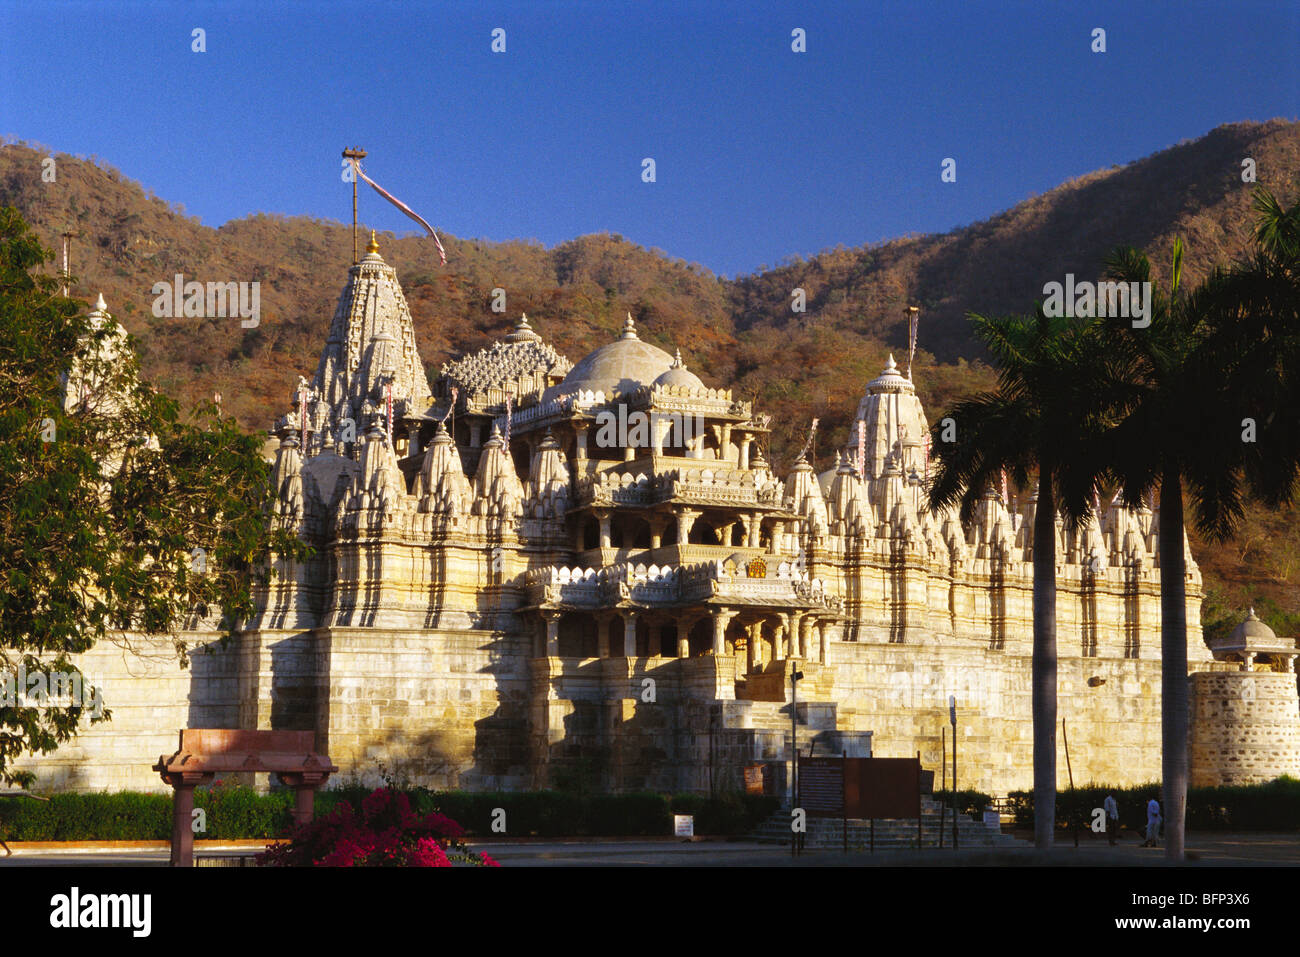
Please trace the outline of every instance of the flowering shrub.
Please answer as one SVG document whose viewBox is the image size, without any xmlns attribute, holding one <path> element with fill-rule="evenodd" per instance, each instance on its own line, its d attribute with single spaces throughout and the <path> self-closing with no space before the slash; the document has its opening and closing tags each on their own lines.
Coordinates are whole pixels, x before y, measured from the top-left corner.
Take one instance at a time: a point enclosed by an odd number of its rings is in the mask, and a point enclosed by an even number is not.
<svg viewBox="0 0 1300 957">
<path fill-rule="evenodd" d="M 455 862 L 483 866 L 499 866 L 489 856 L 472 851 L 463 842 L 463 830 L 455 821 L 439 813 L 419 815 L 412 811 L 407 794 L 380 787 L 362 800 L 359 813 L 347 802 L 340 803 L 332 812 L 296 829 L 287 843 L 269 847 L 257 860 L 261 866 L 325 866 L 329 867 L 390 866 L 449 867 Z"/>
</svg>

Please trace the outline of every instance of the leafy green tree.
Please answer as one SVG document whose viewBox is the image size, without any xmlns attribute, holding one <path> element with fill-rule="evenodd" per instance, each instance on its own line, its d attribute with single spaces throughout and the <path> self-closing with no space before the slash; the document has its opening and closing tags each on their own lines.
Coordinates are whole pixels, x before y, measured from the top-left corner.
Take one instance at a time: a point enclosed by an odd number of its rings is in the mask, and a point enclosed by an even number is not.
<svg viewBox="0 0 1300 957">
<path fill-rule="evenodd" d="M 1188 755 L 1187 641 L 1184 485 L 1191 497 L 1191 521 L 1210 541 L 1228 538 L 1243 521 L 1248 491 L 1270 508 L 1292 502 L 1300 469 L 1300 426 L 1293 412 L 1300 390 L 1300 206 L 1284 209 L 1269 193 L 1255 194 L 1260 217 L 1256 231 L 1257 249 L 1253 259 L 1213 273 L 1187 295 L 1180 287 L 1182 245 L 1177 243 L 1167 292 L 1152 281 L 1150 260 L 1132 247 L 1118 250 L 1107 261 L 1108 276 L 1126 282 L 1152 282 L 1152 314 L 1149 328 L 1113 322 L 1104 325 L 1107 346 L 1118 362 L 1122 391 L 1117 422 L 1087 454 L 1120 486 L 1125 501 L 1132 505 L 1154 490 L 1159 490 L 1158 549 L 1161 568 L 1162 770 L 1167 858 L 1176 861 L 1184 859 Z"/>
<path fill-rule="evenodd" d="M 209 404 L 184 422 L 177 404 L 139 381 L 130 343 L 115 322 L 89 318 L 82 302 L 60 296 L 60 282 L 40 271 L 53 259 L 11 207 L 0 209 L 0 693 L 6 681 L 16 694 L 0 699 L 0 781 L 27 785 L 34 776 L 12 766 L 24 754 L 50 752 L 74 735 L 83 721 L 105 720 L 110 713 L 93 713 L 88 689 L 69 703 L 61 698 L 30 701 L 23 692 L 57 687 L 56 675 L 75 687 L 83 681 L 73 657 L 104 640 L 127 644 L 136 636 L 171 636 L 182 663 L 187 650 L 180 632 L 201 618 L 230 634 L 252 609 L 251 585 L 265 570 L 270 551 L 300 556 L 304 547 L 288 533 L 272 530 L 264 511 L 270 467 L 259 456 L 260 438 L 245 434 Z M 28 678 L 24 688 L 15 687 L 20 672 Z"/>
<path fill-rule="evenodd" d="M 932 444 L 938 462 L 929 493 L 932 509 L 959 506 L 962 525 L 969 526 L 980 496 L 1006 471 L 1013 483 L 1026 488 L 1035 471 L 1038 495 L 1034 519 L 1032 561 L 1034 571 L 1032 685 L 1034 799 L 1036 808 L 1035 845 L 1050 848 L 1054 834 L 1056 790 L 1057 656 L 1056 627 L 1056 518 L 1059 511 L 1073 528 L 1090 514 L 1094 470 L 1077 456 L 1082 436 L 1099 434 L 1109 422 L 1107 384 L 1114 377 L 1094 324 L 1073 318 L 1048 318 L 1040 309 L 1036 316 L 971 317 L 976 335 L 988 350 L 998 370 L 998 388 L 955 403 L 933 427 Z M 956 423 L 956 441 L 944 441 L 944 417 Z"/>
</svg>

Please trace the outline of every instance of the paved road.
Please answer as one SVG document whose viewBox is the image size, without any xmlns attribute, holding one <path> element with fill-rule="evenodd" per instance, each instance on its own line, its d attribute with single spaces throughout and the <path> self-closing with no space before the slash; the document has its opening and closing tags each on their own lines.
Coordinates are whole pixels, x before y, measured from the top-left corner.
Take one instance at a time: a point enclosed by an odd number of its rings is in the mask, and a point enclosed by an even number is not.
<svg viewBox="0 0 1300 957">
<path fill-rule="evenodd" d="M 794 862 L 788 848 L 743 841 L 688 841 L 646 840 L 492 842 L 478 845 L 507 867 L 600 866 L 1012 866 L 1163 866 L 1163 850 L 1147 849 L 1128 842 L 1111 849 L 1104 841 L 1085 840 L 1078 850 L 1068 842 L 1041 856 L 1028 845 L 992 850 L 896 850 L 871 853 L 807 853 Z M 1225 834 L 1189 839 L 1189 864 L 1200 866 L 1249 865 L 1300 866 L 1300 834 Z M 13 857 L 0 857 L 0 867 L 59 866 L 167 866 L 166 850 L 121 848 L 96 852 L 19 849 Z"/>
</svg>

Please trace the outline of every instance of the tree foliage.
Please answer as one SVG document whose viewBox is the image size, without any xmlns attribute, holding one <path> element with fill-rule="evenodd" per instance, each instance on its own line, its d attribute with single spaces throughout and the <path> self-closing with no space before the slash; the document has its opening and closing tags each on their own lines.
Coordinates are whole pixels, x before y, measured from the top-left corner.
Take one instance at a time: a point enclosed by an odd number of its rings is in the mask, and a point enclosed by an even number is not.
<svg viewBox="0 0 1300 957">
<path fill-rule="evenodd" d="M 39 272 L 51 258 L 13 208 L 0 208 L 0 679 L 14 691 L 0 706 L 0 781 L 26 783 L 31 776 L 11 767 L 20 754 L 51 752 L 84 722 L 107 719 L 73 657 L 106 640 L 127 644 L 142 637 L 168 638 L 183 663 L 187 650 L 182 628 L 202 617 L 228 635 L 252 609 L 251 589 L 271 550 L 301 555 L 301 542 L 270 527 L 263 509 L 270 469 L 258 454 L 262 444 L 209 404 L 184 420 L 178 403 L 140 381 L 133 356 L 114 321 L 92 322 L 83 303 L 60 295 L 59 282 Z M 39 694 L 57 687 L 58 675 L 79 692 L 55 698 Z"/>
</svg>

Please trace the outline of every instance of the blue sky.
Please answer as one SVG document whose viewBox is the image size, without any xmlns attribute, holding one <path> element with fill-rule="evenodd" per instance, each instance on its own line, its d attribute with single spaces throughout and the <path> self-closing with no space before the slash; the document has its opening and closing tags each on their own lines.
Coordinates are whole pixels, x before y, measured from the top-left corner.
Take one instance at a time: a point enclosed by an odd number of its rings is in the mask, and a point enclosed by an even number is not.
<svg viewBox="0 0 1300 957">
<path fill-rule="evenodd" d="M 968 224 L 1091 170 L 1137 159 L 1230 121 L 1300 117 L 1300 2 L 940 3 L 589 2 L 471 3 L 89 3 L 0 0 L 0 133 L 78 155 L 94 155 L 211 226 L 260 211 L 348 220 L 351 189 L 339 179 L 340 150 L 351 143 L 366 147 L 368 173 L 447 233 L 462 237 L 531 238 L 551 245 L 588 232 L 611 231 L 730 276 L 842 243 L 848 246 Z M 407 232 L 414 224 L 366 190 L 361 217 L 368 226 Z M 940 164 L 947 156 L 957 160 L 957 182 L 941 183 Z M 1095 27 L 1106 29 L 1106 53 L 1090 52 Z M 192 53 L 191 30 L 206 30 L 206 53 Z M 806 30 L 806 54 L 791 51 L 793 29 Z M 491 32 L 506 30 L 506 53 L 491 52 Z M 642 183 L 642 160 L 654 158 L 657 182 Z"/>
</svg>

